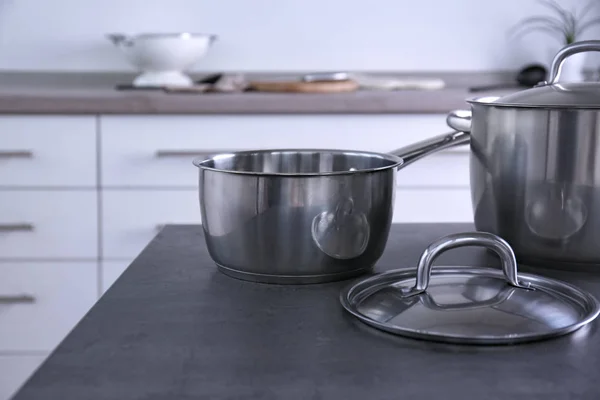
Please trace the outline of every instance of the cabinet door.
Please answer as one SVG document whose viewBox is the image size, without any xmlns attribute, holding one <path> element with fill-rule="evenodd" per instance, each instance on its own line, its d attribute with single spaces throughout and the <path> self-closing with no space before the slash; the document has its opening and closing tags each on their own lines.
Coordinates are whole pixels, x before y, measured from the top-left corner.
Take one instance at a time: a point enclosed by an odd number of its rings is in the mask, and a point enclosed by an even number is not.
<svg viewBox="0 0 600 400">
<path fill-rule="evenodd" d="M 469 159 L 469 153 L 460 151 L 444 151 L 423 158 L 399 170 L 397 174 L 397 184 L 399 188 L 437 189 L 460 188 L 465 189 L 470 186 Z"/>
<path fill-rule="evenodd" d="M 17 258 L 38 259 L 65 259 L 74 258 L 97 259 L 98 255 L 97 195 L 94 190 L 62 191 L 30 190 L 32 191 L 0 191 L 0 259 L 13 259 Z"/>
<path fill-rule="evenodd" d="M 211 154 L 246 149 L 291 148 L 345 149 L 384 152 L 388 152 L 405 145 L 449 131 L 445 123 L 446 115 L 277 115 L 261 116 L 257 115 L 217 116 L 103 116 L 101 120 L 102 162 L 102 185 L 108 187 L 197 187 L 198 172 L 191 162 L 194 158 Z M 440 168 L 426 175 L 436 177 L 441 182 L 446 181 L 445 175 L 451 174 L 444 168 Z M 467 152 L 469 147 L 463 146 L 443 152 Z M 412 182 L 428 181 L 421 175 Z M 436 163 L 428 162 L 430 167 Z"/>
<path fill-rule="evenodd" d="M 0 353 L 5 352 L 34 351 L 51 352 L 93 305 L 98 295 L 97 262 L 21 262 L 0 262 Z"/>
<path fill-rule="evenodd" d="M 193 189 L 187 190 L 104 190 L 102 194 L 103 237 L 102 258 L 107 259 L 120 259 L 131 260 L 136 257 L 165 224 L 201 224 L 201 217 L 197 190 Z"/>
<path fill-rule="evenodd" d="M 0 116 L 0 186 L 23 187 L 96 187 L 96 168 L 97 163 L 96 150 L 96 117 L 92 116 Z"/>
<path fill-rule="evenodd" d="M 473 223 L 473 218 L 470 193 L 469 188 L 433 189 L 425 189 L 398 189 L 396 193 L 393 221 L 399 223 L 447 223 L 456 222 Z"/>
</svg>

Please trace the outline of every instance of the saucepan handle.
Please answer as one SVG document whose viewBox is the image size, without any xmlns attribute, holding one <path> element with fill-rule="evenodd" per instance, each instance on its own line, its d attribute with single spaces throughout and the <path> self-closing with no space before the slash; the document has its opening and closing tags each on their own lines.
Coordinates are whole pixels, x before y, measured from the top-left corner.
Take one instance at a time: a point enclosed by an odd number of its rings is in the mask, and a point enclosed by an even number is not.
<svg viewBox="0 0 600 400">
<path fill-rule="evenodd" d="M 458 110 L 450 113 L 447 118 L 447 123 L 451 128 L 455 129 L 455 131 L 437 136 L 393 150 L 390 154 L 400 157 L 405 161 L 400 167 L 404 167 L 428 155 L 456 146 L 470 143 L 471 112 L 464 110 Z"/>
<path fill-rule="evenodd" d="M 400 167 L 404 167 L 426 156 L 451 147 L 469 143 L 470 135 L 468 132 L 463 132 L 455 131 L 430 138 L 392 151 L 389 153 L 403 159 L 403 163 Z"/>
<path fill-rule="evenodd" d="M 415 286 L 404 290 L 404 296 L 409 297 L 420 294 L 425 293 L 429 284 L 433 263 L 438 256 L 444 252 L 451 249 L 468 246 L 481 246 L 489 249 L 495 252 L 500 258 L 502 264 L 502 268 L 507 282 L 515 288 L 530 289 L 529 285 L 522 284 L 518 281 L 516 257 L 509 244 L 501 238 L 493 234 L 485 232 L 467 232 L 465 233 L 452 234 L 441 238 L 431 244 L 422 254 L 418 263 Z"/>
</svg>

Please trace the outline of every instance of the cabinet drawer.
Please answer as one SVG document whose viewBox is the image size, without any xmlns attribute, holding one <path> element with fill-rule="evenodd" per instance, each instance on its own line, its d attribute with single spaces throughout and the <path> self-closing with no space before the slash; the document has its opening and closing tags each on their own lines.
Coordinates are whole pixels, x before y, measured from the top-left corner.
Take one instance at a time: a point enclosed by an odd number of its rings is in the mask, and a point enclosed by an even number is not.
<svg viewBox="0 0 600 400">
<path fill-rule="evenodd" d="M 2 116 L 0 120 L 0 186 L 26 187 L 31 186 L 83 186 L 92 187 L 96 185 L 96 126 L 95 117 L 71 116 Z"/>
<path fill-rule="evenodd" d="M 275 148 L 335 148 L 387 152 L 416 141 L 449 131 L 445 122 L 446 115 L 294 115 L 251 116 L 109 116 L 101 118 L 103 186 L 131 186 L 173 186 L 194 187 L 197 183 L 197 170 L 191 163 L 195 157 L 216 152 L 246 149 Z M 468 152 L 468 147 L 464 146 L 446 151 Z"/>
<path fill-rule="evenodd" d="M 440 190 L 436 189 L 398 189 L 396 193 L 393 221 L 400 223 L 424 223 L 473 222 L 473 218 L 470 193 L 469 188 L 453 188 Z"/>
<path fill-rule="evenodd" d="M 103 194 L 103 258 L 132 261 L 156 234 L 160 225 L 172 223 L 177 224 L 200 224 L 201 220 L 197 190 L 161 191 L 144 190 L 128 191 L 105 190 Z M 401 189 L 397 189 L 394 210 L 394 222 L 410 223 L 415 222 L 473 222 L 471 205 L 470 190 L 466 188 L 424 189 Z M 110 286 L 127 265 L 117 266 L 111 265 L 112 270 L 106 270 L 106 287 Z"/>
<path fill-rule="evenodd" d="M 186 224 L 201 224 L 201 218 L 197 189 L 190 190 L 170 190 L 166 191 L 152 190 L 104 190 L 102 194 L 103 236 L 103 258 L 131 260 L 139 254 L 148 243 L 158 232 L 163 225 L 171 223 Z"/>
<path fill-rule="evenodd" d="M 45 359 L 47 355 L 43 355 L 0 355 L 0 400 L 9 400 L 26 381 L 37 369 Z"/>
<path fill-rule="evenodd" d="M 97 298 L 97 262 L 1 262 L 0 267 L 0 294 L 4 299 L 0 304 L 0 352 L 37 351 L 52 351 L 92 306 Z M 7 300 L 7 296 L 27 296 L 22 299 Z"/>
<path fill-rule="evenodd" d="M 95 191 L 39 191 L 0 191 L 0 259 L 26 258 L 31 259 L 64 258 L 97 258 L 97 197 Z"/>
</svg>

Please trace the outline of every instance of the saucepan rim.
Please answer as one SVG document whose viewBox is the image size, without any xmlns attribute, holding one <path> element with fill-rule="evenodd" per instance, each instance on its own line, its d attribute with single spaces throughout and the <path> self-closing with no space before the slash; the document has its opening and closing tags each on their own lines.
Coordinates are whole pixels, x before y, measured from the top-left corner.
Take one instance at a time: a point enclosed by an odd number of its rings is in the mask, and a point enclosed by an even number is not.
<svg viewBox="0 0 600 400">
<path fill-rule="evenodd" d="M 262 176 L 308 177 L 347 175 L 353 175 L 359 173 L 371 173 L 401 167 L 404 163 L 403 158 L 391 154 L 360 150 L 342 149 L 314 148 L 275 148 L 269 149 L 244 150 L 231 152 L 225 152 L 213 155 L 209 157 L 197 157 L 191 162 L 197 167 L 209 171 L 239 175 Z M 390 162 L 391 164 L 379 167 L 340 171 L 308 172 L 273 172 L 243 171 L 217 168 L 206 165 L 217 158 L 222 157 L 230 157 L 243 155 L 273 153 L 316 153 L 366 156 L 369 158 L 379 158 Z"/>
</svg>

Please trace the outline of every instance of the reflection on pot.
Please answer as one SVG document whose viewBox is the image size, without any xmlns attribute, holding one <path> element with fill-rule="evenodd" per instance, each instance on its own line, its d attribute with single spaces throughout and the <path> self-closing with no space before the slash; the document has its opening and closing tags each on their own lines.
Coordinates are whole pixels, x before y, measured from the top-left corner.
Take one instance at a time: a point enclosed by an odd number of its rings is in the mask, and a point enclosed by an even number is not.
<svg viewBox="0 0 600 400">
<path fill-rule="evenodd" d="M 588 211 L 585 205 L 575 191 L 573 185 L 548 182 L 541 184 L 535 188 L 526 205 L 525 218 L 526 224 L 533 233 L 541 238 L 551 240 L 566 240 L 581 230 L 587 221 Z"/>
<path fill-rule="evenodd" d="M 318 247 L 326 254 L 331 257 L 338 259 L 348 259 L 358 257 L 366 250 L 370 234 L 370 227 L 366 215 L 362 212 L 355 209 L 352 197 L 348 197 L 343 199 L 338 203 L 334 212 L 328 211 L 324 211 L 313 218 L 312 229 L 312 237 Z"/>
</svg>

